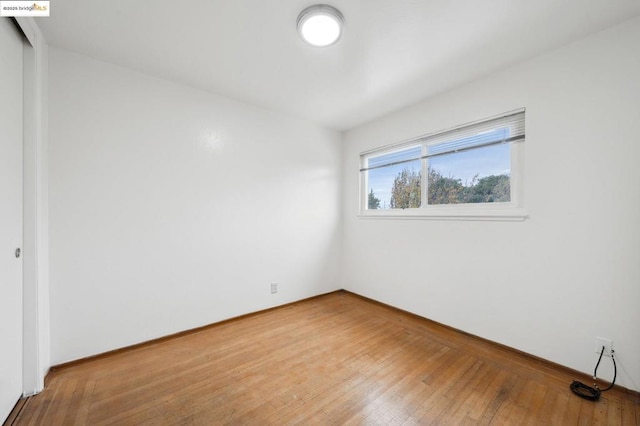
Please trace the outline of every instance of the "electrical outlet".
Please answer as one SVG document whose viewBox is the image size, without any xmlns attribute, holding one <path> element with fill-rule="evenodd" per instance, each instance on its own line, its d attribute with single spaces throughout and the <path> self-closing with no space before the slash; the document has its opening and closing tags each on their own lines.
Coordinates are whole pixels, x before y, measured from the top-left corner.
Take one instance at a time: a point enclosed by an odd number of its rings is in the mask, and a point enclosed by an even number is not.
<svg viewBox="0 0 640 426">
<path fill-rule="evenodd" d="M 595 352 L 599 354 L 601 353 L 603 345 L 605 347 L 604 354 L 604 356 L 610 356 L 612 352 L 613 347 L 613 343 L 612 340 L 603 338 L 601 337 L 596 337 L 596 343 Z"/>
<path fill-rule="evenodd" d="M 271 283 L 271 294 L 279 293 L 278 292 L 278 283 Z"/>
</svg>

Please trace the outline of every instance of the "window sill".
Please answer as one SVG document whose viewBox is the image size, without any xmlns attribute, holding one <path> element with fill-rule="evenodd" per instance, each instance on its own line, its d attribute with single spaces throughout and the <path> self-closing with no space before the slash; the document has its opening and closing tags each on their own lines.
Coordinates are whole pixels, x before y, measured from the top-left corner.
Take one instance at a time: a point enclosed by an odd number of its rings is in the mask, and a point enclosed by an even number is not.
<svg viewBox="0 0 640 426">
<path fill-rule="evenodd" d="M 435 209 L 413 209 L 391 210 L 373 210 L 361 211 L 358 217 L 364 219 L 403 219 L 426 220 L 468 221 L 500 221 L 521 222 L 529 217 L 525 210 L 520 208 L 498 209 L 491 210 L 487 209 L 456 209 L 455 211 L 448 209 Z"/>
</svg>

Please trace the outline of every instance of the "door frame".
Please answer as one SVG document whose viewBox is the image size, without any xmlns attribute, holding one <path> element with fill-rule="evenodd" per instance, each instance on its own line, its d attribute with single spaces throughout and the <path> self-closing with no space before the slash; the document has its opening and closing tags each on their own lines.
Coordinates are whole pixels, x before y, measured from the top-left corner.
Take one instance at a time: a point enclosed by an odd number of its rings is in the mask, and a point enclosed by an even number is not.
<svg viewBox="0 0 640 426">
<path fill-rule="evenodd" d="M 49 271 L 48 212 L 48 177 L 47 166 L 48 162 L 47 123 L 47 68 L 48 58 L 46 41 L 33 17 L 15 17 L 16 21 L 27 39 L 30 46 L 24 49 L 24 84 L 23 95 L 24 99 L 23 160 L 23 330 L 23 396 L 30 396 L 38 393 L 44 389 L 44 379 L 50 367 Z"/>
</svg>

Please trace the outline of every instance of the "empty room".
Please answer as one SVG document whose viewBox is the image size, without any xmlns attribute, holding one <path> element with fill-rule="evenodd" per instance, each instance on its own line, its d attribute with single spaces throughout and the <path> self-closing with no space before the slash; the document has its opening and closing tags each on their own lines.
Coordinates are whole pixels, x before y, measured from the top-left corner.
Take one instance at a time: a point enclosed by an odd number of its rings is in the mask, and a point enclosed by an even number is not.
<svg viewBox="0 0 640 426">
<path fill-rule="evenodd" d="M 337 0 L 327 4 L 296 0 L 0 1 L 0 420 L 6 425 L 428 424 L 449 425 L 640 425 L 640 3 L 636 0 L 396 0 Z"/>
</svg>

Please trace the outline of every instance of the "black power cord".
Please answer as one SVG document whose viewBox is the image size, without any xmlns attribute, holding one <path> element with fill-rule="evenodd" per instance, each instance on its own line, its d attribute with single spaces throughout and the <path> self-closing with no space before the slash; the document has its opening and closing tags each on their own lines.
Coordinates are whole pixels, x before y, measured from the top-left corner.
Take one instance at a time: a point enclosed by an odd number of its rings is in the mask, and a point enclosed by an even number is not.
<svg viewBox="0 0 640 426">
<path fill-rule="evenodd" d="M 614 368 L 614 376 L 610 386 L 605 389 L 600 390 L 596 382 L 597 378 L 597 370 L 598 368 L 605 350 L 605 347 L 603 346 L 593 374 L 594 387 L 588 386 L 580 382 L 574 380 L 570 386 L 573 393 L 584 399 L 592 401 L 596 401 L 600 398 L 601 392 L 608 391 L 614 386 L 617 374 L 617 369 L 614 356 L 614 349 L 611 350 L 611 357 Z"/>
</svg>

